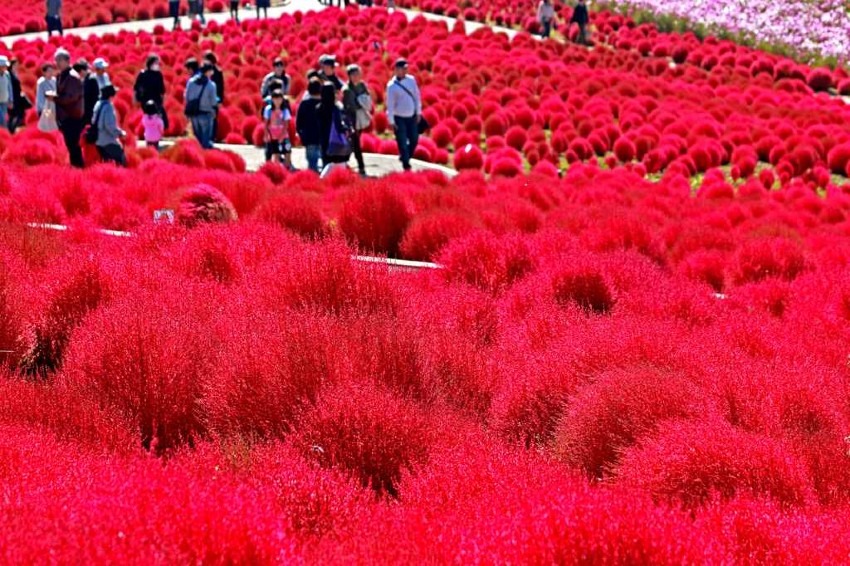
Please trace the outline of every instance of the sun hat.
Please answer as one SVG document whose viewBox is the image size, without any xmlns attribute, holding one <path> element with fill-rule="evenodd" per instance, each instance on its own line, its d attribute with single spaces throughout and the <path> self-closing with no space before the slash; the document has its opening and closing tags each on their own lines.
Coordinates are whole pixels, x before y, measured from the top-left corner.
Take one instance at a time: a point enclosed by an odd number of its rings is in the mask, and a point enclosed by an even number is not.
<svg viewBox="0 0 850 566">
<path fill-rule="evenodd" d="M 101 58 L 96 58 L 93 63 L 93 67 L 97 70 L 104 70 L 108 68 L 109 66 L 108 62 L 105 59 Z"/>
</svg>

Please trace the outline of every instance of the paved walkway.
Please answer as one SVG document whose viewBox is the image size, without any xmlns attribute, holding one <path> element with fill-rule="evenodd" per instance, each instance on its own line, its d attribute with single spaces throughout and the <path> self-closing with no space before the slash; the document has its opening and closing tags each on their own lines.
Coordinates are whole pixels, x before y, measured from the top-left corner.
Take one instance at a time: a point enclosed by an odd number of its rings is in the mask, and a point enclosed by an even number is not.
<svg viewBox="0 0 850 566">
<path fill-rule="evenodd" d="M 365 153 L 364 159 L 368 176 L 377 177 L 403 171 L 397 156 Z M 216 148 L 236 153 L 243 158 L 249 171 L 257 171 L 265 162 L 265 157 L 263 149 L 248 145 L 238 145 L 216 144 Z M 410 162 L 414 171 L 437 171 L 449 177 L 457 175 L 457 171 L 448 167 L 414 159 Z M 305 149 L 296 146 L 293 150 L 292 161 L 294 166 L 299 169 L 307 169 Z M 352 155 L 348 165 L 356 168 L 356 163 Z M 173 143 L 167 141 L 162 144 L 167 147 Z M 144 147 L 144 142 L 139 142 L 139 147 Z"/>
</svg>

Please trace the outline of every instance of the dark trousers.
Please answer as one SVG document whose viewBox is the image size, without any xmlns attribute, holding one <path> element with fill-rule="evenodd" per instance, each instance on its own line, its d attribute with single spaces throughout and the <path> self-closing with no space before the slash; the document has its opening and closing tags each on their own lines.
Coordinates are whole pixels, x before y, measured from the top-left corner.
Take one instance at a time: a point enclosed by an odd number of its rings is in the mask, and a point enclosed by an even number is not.
<svg viewBox="0 0 850 566">
<path fill-rule="evenodd" d="M 58 16 L 53 17 L 51 16 L 46 16 L 45 20 L 46 20 L 48 36 L 50 36 L 53 31 L 57 31 L 60 35 L 63 35 L 63 30 L 61 18 Z"/>
<path fill-rule="evenodd" d="M 350 140 L 352 148 L 358 167 L 358 172 L 365 174 L 365 165 L 361 143 L 361 131 L 353 131 L 350 136 Z"/>
<path fill-rule="evenodd" d="M 586 26 L 588 25 L 585 23 L 577 23 L 579 29 L 579 33 L 577 37 L 576 42 L 582 45 L 587 45 Z"/>
<path fill-rule="evenodd" d="M 126 166 L 126 157 L 123 148 L 117 144 L 111 144 L 104 146 L 97 146 L 98 151 L 103 161 L 115 163 L 120 166 Z"/>
<path fill-rule="evenodd" d="M 404 117 L 394 116 L 395 127 L 395 135 L 398 147 L 400 159 L 405 170 L 410 170 L 410 160 L 414 155 L 418 142 L 419 134 L 416 116 L 410 117 Z"/>
<path fill-rule="evenodd" d="M 70 162 L 73 167 L 79 168 L 83 168 L 84 164 L 82 150 L 80 144 L 80 139 L 84 125 L 83 119 L 71 119 L 65 118 L 61 123 L 59 127 L 64 139 L 70 158 Z"/>
<path fill-rule="evenodd" d="M 541 23 L 542 27 L 541 36 L 545 38 L 550 37 L 552 25 L 552 20 L 542 20 Z"/>
</svg>

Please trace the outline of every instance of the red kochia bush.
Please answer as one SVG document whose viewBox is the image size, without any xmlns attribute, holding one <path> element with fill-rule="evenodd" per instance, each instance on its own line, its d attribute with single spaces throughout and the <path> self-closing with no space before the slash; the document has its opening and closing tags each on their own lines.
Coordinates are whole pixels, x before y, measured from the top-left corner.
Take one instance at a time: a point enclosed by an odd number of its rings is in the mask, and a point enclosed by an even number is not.
<svg viewBox="0 0 850 566">
<path fill-rule="evenodd" d="M 413 471 L 426 462 L 432 441 L 429 421 L 424 414 L 411 405 L 374 385 L 364 384 L 339 386 L 325 392 L 313 410 L 304 416 L 297 432 L 296 444 L 304 455 L 316 460 L 323 466 L 340 468 L 349 472 L 364 486 L 393 497 L 399 497 L 398 484 L 404 471 Z"/>
<path fill-rule="evenodd" d="M 361 186 L 356 186 L 343 195 L 338 217 L 339 227 L 343 234 L 350 238 L 364 250 L 370 252 L 390 254 L 397 254 L 403 235 L 412 217 L 411 205 L 401 191 L 392 185 L 392 179 L 388 178 Z"/>
<path fill-rule="evenodd" d="M 604 314 L 609 312 L 614 304 L 614 300 L 611 288 L 602 273 L 594 266 L 588 262 L 564 266 L 553 273 L 551 280 L 552 288 L 556 302 L 562 306 L 573 305 L 587 312 L 594 314 Z"/>
<path fill-rule="evenodd" d="M 794 454 L 788 445 L 759 434 L 741 431 L 722 421 L 701 420 L 697 421 L 672 421 L 659 427 L 658 433 L 626 451 L 617 470 L 618 482 L 645 490 L 660 500 L 679 502 L 689 507 L 699 506 L 715 496 L 728 499 L 740 493 L 768 496 L 785 505 L 804 505 L 814 501 L 814 490 L 805 465 Z"/>
<path fill-rule="evenodd" d="M 300 235 L 310 237 L 320 235 L 324 229 L 323 219 L 317 198 L 302 192 L 290 191 L 275 197 L 260 206 L 256 215 L 263 220 L 275 223 Z"/>
<path fill-rule="evenodd" d="M 592 477 L 601 477 L 615 465 L 621 451 L 654 430 L 658 424 L 666 420 L 699 415 L 701 392 L 684 378 L 676 374 L 643 368 L 626 368 L 609 371 L 581 389 L 571 399 L 567 410 L 555 433 L 554 449 L 556 454 L 567 463 L 581 469 Z"/>
<path fill-rule="evenodd" d="M 176 216 L 179 223 L 188 226 L 193 226 L 201 222 L 231 222 L 237 220 L 237 212 L 227 197 L 220 191 L 209 185 L 199 184 L 186 189 L 181 196 Z"/>
<path fill-rule="evenodd" d="M 400 251 L 404 257 L 416 260 L 430 260 L 450 241 L 468 234 L 475 230 L 478 224 L 470 214 L 465 212 L 449 210 L 437 210 L 425 215 L 417 216 L 411 223 L 405 234 L 400 246 Z"/>
<path fill-rule="evenodd" d="M 522 237 L 511 234 L 498 238 L 487 232 L 477 232 L 469 236 L 452 241 L 445 247 L 438 260 L 445 268 L 442 273 L 450 280 L 462 281 L 492 292 L 499 292 L 531 271 L 534 265 L 533 255 L 526 242 Z"/>
<path fill-rule="evenodd" d="M 75 333 L 68 351 L 63 379 L 72 387 L 90 398 L 113 408 L 135 426 L 141 447 L 157 452 L 195 441 L 203 431 L 197 408 L 211 353 L 217 350 L 208 331 L 210 310 L 215 309 L 217 301 L 211 286 L 160 278 L 155 292 L 145 292 L 140 289 L 131 295 L 91 314 Z"/>
<path fill-rule="evenodd" d="M 806 263 L 805 257 L 799 244 L 788 239 L 782 238 L 771 238 L 769 239 L 756 239 L 745 242 L 737 252 L 731 278 L 735 284 L 754 282 L 770 277 L 777 277 L 789 280 L 793 279 L 805 269 Z"/>
<path fill-rule="evenodd" d="M 829 153 L 827 159 L 828 165 L 832 172 L 832 173 L 840 175 L 845 174 L 845 170 L 850 164 L 850 143 L 845 143 L 834 147 Z"/>
</svg>

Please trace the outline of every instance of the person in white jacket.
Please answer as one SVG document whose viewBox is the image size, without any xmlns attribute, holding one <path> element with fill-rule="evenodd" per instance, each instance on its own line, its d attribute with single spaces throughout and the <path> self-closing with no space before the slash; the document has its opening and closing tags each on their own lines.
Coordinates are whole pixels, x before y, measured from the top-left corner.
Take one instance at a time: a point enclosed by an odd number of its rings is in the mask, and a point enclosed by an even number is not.
<svg viewBox="0 0 850 566">
<path fill-rule="evenodd" d="M 414 77 L 408 73 L 408 62 L 404 59 L 398 59 L 394 66 L 395 74 L 392 80 L 387 85 L 386 107 L 388 120 L 394 131 L 403 168 L 406 172 L 411 169 L 410 160 L 414 155 L 418 144 L 419 132 L 419 124 L 422 119 L 422 103 L 419 88 Z"/>
</svg>

